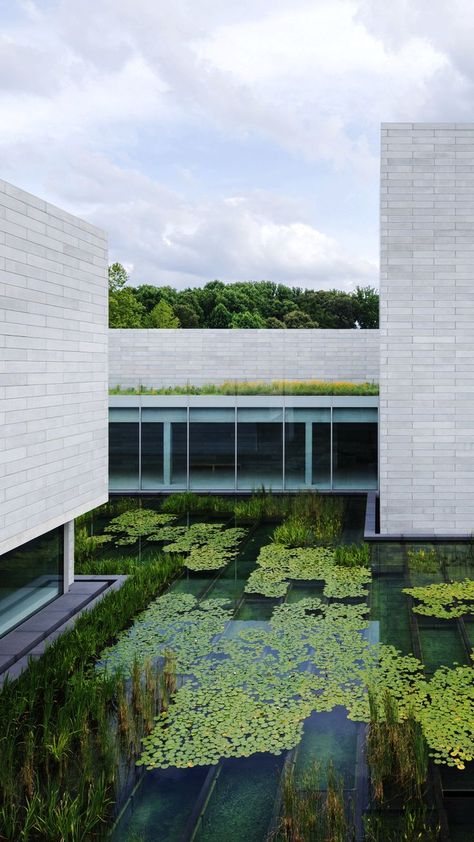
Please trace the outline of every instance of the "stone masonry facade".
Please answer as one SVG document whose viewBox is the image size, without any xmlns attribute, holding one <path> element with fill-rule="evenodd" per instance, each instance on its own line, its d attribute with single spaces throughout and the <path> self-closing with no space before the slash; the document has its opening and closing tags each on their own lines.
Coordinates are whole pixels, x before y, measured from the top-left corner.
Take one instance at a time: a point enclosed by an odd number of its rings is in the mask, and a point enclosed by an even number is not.
<svg viewBox="0 0 474 842">
<path fill-rule="evenodd" d="M 382 124 L 381 153 L 381 313 L 380 332 L 381 354 L 380 383 L 380 520 L 382 533 L 470 535 L 474 528 L 474 283 L 474 124 L 402 124 Z"/>
<path fill-rule="evenodd" d="M 107 239 L 101 230 L 5 182 L 0 183 L 0 554 L 70 520 L 105 501 L 108 495 L 107 458 Z"/>
<path fill-rule="evenodd" d="M 309 329 L 283 330 L 179 330 L 129 330 L 115 329 L 109 333 L 109 387 L 168 386 L 186 384 L 219 383 L 225 380 L 307 380 L 312 379 L 379 382 L 379 330 L 313 330 Z"/>
</svg>

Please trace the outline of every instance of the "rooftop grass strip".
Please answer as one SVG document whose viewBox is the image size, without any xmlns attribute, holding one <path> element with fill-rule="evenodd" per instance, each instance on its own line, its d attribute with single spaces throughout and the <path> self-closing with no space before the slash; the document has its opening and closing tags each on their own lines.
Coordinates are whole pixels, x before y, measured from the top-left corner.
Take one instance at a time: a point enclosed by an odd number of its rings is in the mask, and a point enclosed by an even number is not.
<svg viewBox="0 0 474 842">
<path fill-rule="evenodd" d="M 376 396 L 380 393 L 378 384 L 371 382 L 356 383 L 344 381 L 327 381 L 314 379 L 306 381 L 276 380 L 270 382 L 258 381 L 225 381 L 219 384 L 208 383 L 199 386 L 191 384 L 159 387 L 140 385 L 136 387 L 123 388 L 117 385 L 109 390 L 109 395 L 222 395 L 233 396 L 238 395 L 251 396 L 255 395 L 272 396 L 294 395 L 307 396 L 317 395 L 330 396 Z"/>
</svg>

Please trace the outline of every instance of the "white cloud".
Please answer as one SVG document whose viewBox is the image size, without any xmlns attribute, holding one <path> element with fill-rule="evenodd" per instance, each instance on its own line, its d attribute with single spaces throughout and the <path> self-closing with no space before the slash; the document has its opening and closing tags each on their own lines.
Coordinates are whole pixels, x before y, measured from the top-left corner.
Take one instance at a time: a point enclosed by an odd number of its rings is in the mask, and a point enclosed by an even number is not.
<svg viewBox="0 0 474 842">
<path fill-rule="evenodd" d="M 133 265 L 136 280 L 193 284 L 218 275 L 225 279 L 263 277 L 310 285 L 343 285 L 374 281 L 377 223 L 374 213 L 369 224 L 347 217 L 348 196 L 360 196 L 361 205 L 378 190 L 378 125 L 381 120 L 473 119 L 474 51 L 474 8 L 468 0 L 402 0 L 389 4 L 371 0 L 246 0 L 234 4 L 213 0 L 174 0 L 173 4 L 152 3 L 148 0 L 25 0 L 4 20 L 0 40 L 0 151 L 3 176 L 109 228 L 114 257 Z M 314 181 L 314 211 L 310 207 L 308 185 L 305 205 L 286 196 L 275 174 L 273 184 L 260 184 L 257 170 L 253 186 L 240 179 L 239 161 L 229 159 L 233 187 L 215 186 L 210 167 L 205 180 L 192 163 L 194 134 L 206 132 L 212 156 L 212 134 L 219 138 L 221 159 L 227 139 L 245 149 L 254 141 L 308 166 L 308 183 L 317 177 L 315 164 L 336 173 L 340 219 L 324 225 L 324 190 Z M 165 187 L 153 171 L 164 133 L 170 140 L 169 164 L 181 187 Z M 344 248 L 348 230 L 352 244 L 360 237 L 360 245 Z"/>
</svg>

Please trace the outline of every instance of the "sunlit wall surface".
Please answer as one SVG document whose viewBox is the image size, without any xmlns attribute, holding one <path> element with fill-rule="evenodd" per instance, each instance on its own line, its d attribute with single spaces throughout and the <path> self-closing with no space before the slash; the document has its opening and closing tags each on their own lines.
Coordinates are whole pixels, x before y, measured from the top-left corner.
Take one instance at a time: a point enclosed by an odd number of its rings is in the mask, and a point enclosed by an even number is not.
<svg viewBox="0 0 474 842">
<path fill-rule="evenodd" d="M 59 527 L 0 556 L 0 636 L 5 633 L 59 595 L 63 588 L 63 527 Z"/>
<path fill-rule="evenodd" d="M 255 405 L 232 404 L 232 398 L 214 399 L 209 406 L 204 396 L 195 399 L 191 406 L 183 396 L 180 407 L 176 398 L 174 406 L 150 406 L 151 398 L 115 398 L 109 412 L 109 462 L 111 491 L 149 491 L 190 489 L 196 491 L 251 491 L 262 486 L 277 491 L 311 488 L 315 490 L 368 490 L 377 488 L 377 406 L 374 398 L 345 399 L 346 406 L 340 404 L 342 399 L 326 399 L 327 406 L 309 405 L 289 405 L 277 399 L 254 398 Z M 124 406 L 127 400 L 135 400 L 136 406 Z"/>
</svg>

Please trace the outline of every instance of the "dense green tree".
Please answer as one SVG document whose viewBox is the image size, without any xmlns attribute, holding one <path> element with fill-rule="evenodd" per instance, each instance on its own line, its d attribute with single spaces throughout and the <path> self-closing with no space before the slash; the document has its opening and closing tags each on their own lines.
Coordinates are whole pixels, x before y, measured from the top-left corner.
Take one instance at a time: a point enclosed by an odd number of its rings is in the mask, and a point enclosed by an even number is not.
<svg viewBox="0 0 474 842">
<path fill-rule="evenodd" d="M 211 281 L 200 288 L 175 289 L 169 285 L 159 286 L 144 284 L 134 287 L 127 287 L 128 277 L 126 271 L 120 263 L 115 263 L 109 269 L 109 284 L 111 304 L 111 326 L 148 326 L 158 319 L 162 325 L 174 324 L 177 318 L 182 328 L 235 327 L 303 328 L 307 327 L 334 328 L 374 328 L 378 326 L 378 313 L 379 299 L 377 291 L 370 287 L 357 287 L 354 292 L 335 290 L 316 290 L 293 287 L 268 281 L 249 281 L 226 284 L 218 280 Z M 172 309 L 159 308 L 158 317 L 151 318 L 151 314 L 162 301 Z M 126 290 L 128 295 L 117 298 L 113 297 Z"/>
<path fill-rule="evenodd" d="M 211 313 L 209 319 L 209 326 L 213 328 L 229 328 L 231 323 L 231 314 L 225 305 L 220 301 L 214 308 Z"/>
<path fill-rule="evenodd" d="M 379 323 L 379 296 L 377 291 L 371 287 L 357 287 L 354 296 L 354 300 L 357 310 L 357 322 L 361 328 L 377 328 Z"/>
<path fill-rule="evenodd" d="M 109 292 L 113 293 L 123 288 L 128 281 L 128 274 L 122 264 L 116 262 L 108 266 L 108 278 Z"/>
<path fill-rule="evenodd" d="M 170 328 L 179 328 L 180 324 L 179 320 L 175 314 L 172 307 L 163 299 L 157 303 L 153 309 L 149 317 L 149 326 L 153 328 L 169 329 Z"/>
<path fill-rule="evenodd" d="M 298 309 L 294 309 L 287 313 L 284 318 L 285 326 L 292 329 L 301 328 L 314 328 L 319 327 L 317 323 L 313 321 L 309 315 L 303 311 Z"/>
<path fill-rule="evenodd" d="M 252 313 L 247 310 L 241 313 L 234 313 L 231 322 L 231 328 L 237 328 L 256 329 L 265 327 L 265 323 L 261 316 L 257 313 Z"/>
<path fill-rule="evenodd" d="M 142 305 L 137 301 L 131 288 L 123 288 L 109 294 L 109 327 L 114 328 L 140 328 L 145 326 L 145 320 L 146 314 Z"/>
<path fill-rule="evenodd" d="M 182 328 L 189 329 L 199 328 L 199 316 L 197 312 L 187 304 L 178 302 L 173 309 L 179 321 Z"/>
<path fill-rule="evenodd" d="M 265 326 L 268 329 L 284 329 L 288 326 L 284 322 L 272 316 L 271 316 L 266 319 Z"/>
</svg>

